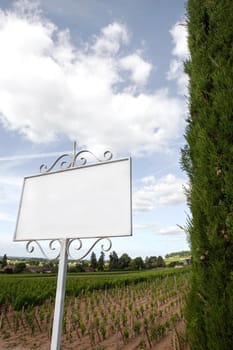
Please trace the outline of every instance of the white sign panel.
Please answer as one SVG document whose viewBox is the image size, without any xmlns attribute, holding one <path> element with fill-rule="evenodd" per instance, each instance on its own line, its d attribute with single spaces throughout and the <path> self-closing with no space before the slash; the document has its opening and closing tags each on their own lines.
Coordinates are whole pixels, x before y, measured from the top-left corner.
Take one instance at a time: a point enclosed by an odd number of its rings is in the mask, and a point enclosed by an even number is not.
<svg viewBox="0 0 233 350">
<path fill-rule="evenodd" d="M 121 236 L 127 236 L 132 234 L 131 167 L 131 160 L 128 158 L 103 163 L 99 163 L 92 165 L 33 176 L 24 178 L 24 181 L 14 239 L 15 241 L 26 240 L 59 239 L 70 238 L 81 238 Z"/>
</svg>

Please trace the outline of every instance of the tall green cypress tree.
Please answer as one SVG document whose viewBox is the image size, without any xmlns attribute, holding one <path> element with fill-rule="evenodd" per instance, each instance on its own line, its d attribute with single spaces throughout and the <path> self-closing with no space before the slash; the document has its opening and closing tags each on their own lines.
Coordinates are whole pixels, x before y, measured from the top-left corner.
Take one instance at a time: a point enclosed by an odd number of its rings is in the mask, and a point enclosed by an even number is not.
<svg viewBox="0 0 233 350">
<path fill-rule="evenodd" d="M 187 305 L 187 327 L 190 345 L 192 350 L 226 350 L 233 349 L 233 0 L 188 0 L 187 7 L 187 19 L 190 60 L 184 64 L 190 79 L 190 94 L 189 115 L 186 133 L 187 144 L 182 151 L 182 166 L 189 176 L 190 188 L 187 195 L 192 217 L 189 221 L 189 233 L 193 260 L 192 271 L 191 288 Z"/>
</svg>

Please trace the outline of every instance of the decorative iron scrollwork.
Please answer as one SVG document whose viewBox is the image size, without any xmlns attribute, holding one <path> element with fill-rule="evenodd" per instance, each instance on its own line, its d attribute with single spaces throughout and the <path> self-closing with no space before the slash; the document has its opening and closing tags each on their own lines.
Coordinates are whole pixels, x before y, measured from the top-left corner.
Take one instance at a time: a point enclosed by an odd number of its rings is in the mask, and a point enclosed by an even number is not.
<svg viewBox="0 0 233 350">
<path fill-rule="evenodd" d="M 82 150 L 78 152 L 76 152 L 76 142 L 74 142 L 74 145 L 73 154 L 68 154 L 68 153 L 61 155 L 54 161 L 50 167 L 46 167 L 48 166 L 46 164 L 42 164 L 40 167 L 40 172 L 43 173 L 48 173 L 52 170 L 55 169 L 56 165 L 60 164 L 59 165 L 57 170 L 62 170 L 80 166 L 82 166 L 86 165 L 88 161 L 88 157 L 86 156 L 91 155 L 92 159 L 93 158 L 98 162 L 110 161 L 111 160 L 113 156 L 111 152 L 109 151 L 105 151 L 103 157 L 103 159 L 98 158 L 94 153 L 88 150 Z"/>
<path fill-rule="evenodd" d="M 111 240 L 108 237 L 104 238 L 106 237 L 97 239 L 87 251 L 85 254 L 78 258 L 75 258 L 71 253 L 70 249 L 73 242 L 78 242 L 78 247 L 74 247 L 75 250 L 77 251 L 81 250 L 82 246 L 83 246 L 82 243 L 81 239 L 77 238 L 75 239 L 71 239 L 68 244 L 68 251 L 67 251 L 69 258 L 73 259 L 71 260 L 76 260 L 80 261 L 84 259 L 85 257 L 89 255 L 89 254 L 92 250 L 100 241 L 105 240 L 106 240 L 108 244 L 107 249 L 104 245 L 103 243 L 101 246 L 101 250 L 105 252 L 107 252 L 111 249 L 112 245 L 112 244 Z"/>
<path fill-rule="evenodd" d="M 87 257 L 94 247 L 101 241 L 106 240 L 108 245 L 107 244 L 107 248 L 103 243 L 101 246 L 101 250 L 105 252 L 107 252 L 111 249 L 112 245 L 112 244 L 111 240 L 107 237 L 103 237 L 98 239 L 97 239 L 87 251 L 86 253 L 79 257 L 74 257 L 71 253 L 71 246 L 74 242 L 79 244 L 78 245 L 72 248 L 76 251 L 80 251 L 82 249 L 83 245 L 83 244 L 80 238 L 71 239 L 68 241 L 67 248 L 67 255 L 69 259 L 80 261 Z M 59 258 L 60 257 L 61 241 L 58 239 L 54 239 L 49 242 L 49 249 L 55 251 L 59 249 L 55 257 L 49 257 L 39 242 L 35 240 L 31 240 L 27 242 L 26 247 L 27 252 L 30 253 L 34 252 L 35 248 L 35 246 L 37 246 L 44 257 L 49 260 L 55 260 Z M 59 248 L 58 248 L 53 244 L 55 243 L 59 242 Z"/>
<path fill-rule="evenodd" d="M 32 253 L 35 249 L 35 245 L 37 245 L 37 246 L 41 252 L 44 257 L 49 260 L 53 260 L 59 258 L 60 255 L 61 241 L 57 239 L 56 239 L 49 241 L 49 249 L 55 251 L 58 249 L 60 249 L 59 250 L 55 257 L 52 258 L 47 255 L 44 250 L 40 244 L 37 240 L 32 240 L 28 241 L 26 245 L 26 249 L 28 253 Z M 56 248 L 54 245 L 55 242 L 58 242 L 60 246 L 59 248 Z"/>
<path fill-rule="evenodd" d="M 66 157 L 70 158 L 72 156 L 69 154 L 64 154 L 60 156 L 52 163 L 52 165 L 48 168 L 46 164 L 42 164 L 40 167 L 40 172 L 43 173 L 47 173 L 51 171 L 58 164 L 60 160 L 64 159 Z M 62 161 L 60 164 L 60 170 L 64 168 L 65 164 L 67 169 L 71 167 L 71 162 L 66 161 Z"/>
</svg>

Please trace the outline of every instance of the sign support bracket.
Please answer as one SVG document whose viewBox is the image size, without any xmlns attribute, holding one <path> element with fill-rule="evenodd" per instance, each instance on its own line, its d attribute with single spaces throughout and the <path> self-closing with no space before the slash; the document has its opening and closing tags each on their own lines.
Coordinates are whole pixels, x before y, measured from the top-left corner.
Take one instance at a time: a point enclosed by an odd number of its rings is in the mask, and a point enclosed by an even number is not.
<svg viewBox="0 0 233 350">
<path fill-rule="evenodd" d="M 56 296 L 55 303 L 55 307 L 53 324 L 52 335 L 51 346 L 50 350 L 59 350 L 61 342 L 62 324 L 64 308 L 65 291 L 67 270 L 68 252 L 67 250 L 68 246 L 68 239 L 64 239 L 61 243 L 59 266 L 57 282 Z"/>
</svg>

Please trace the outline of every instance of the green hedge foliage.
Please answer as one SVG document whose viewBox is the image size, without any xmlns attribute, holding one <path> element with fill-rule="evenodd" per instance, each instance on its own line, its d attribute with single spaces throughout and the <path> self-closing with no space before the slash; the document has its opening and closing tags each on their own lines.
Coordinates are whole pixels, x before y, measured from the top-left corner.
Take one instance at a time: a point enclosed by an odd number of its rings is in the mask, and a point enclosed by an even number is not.
<svg viewBox="0 0 233 350">
<path fill-rule="evenodd" d="M 233 265 L 233 1 L 223 0 L 187 0 L 187 16 L 188 38 L 191 59 L 186 62 L 185 67 L 190 79 L 190 90 L 189 115 L 186 133 L 187 146 L 182 150 L 182 165 L 190 180 L 190 189 L 187 194 L 188 203 L 190 207 L 192 217 L 188 219 L 193 266 L 192 271 L 192 283 L 187 310 L 188 332 L 190 345 L 192 350 L 226 350 L 233 349 L 233 281 L 232 277 Z"/>
</svg>

